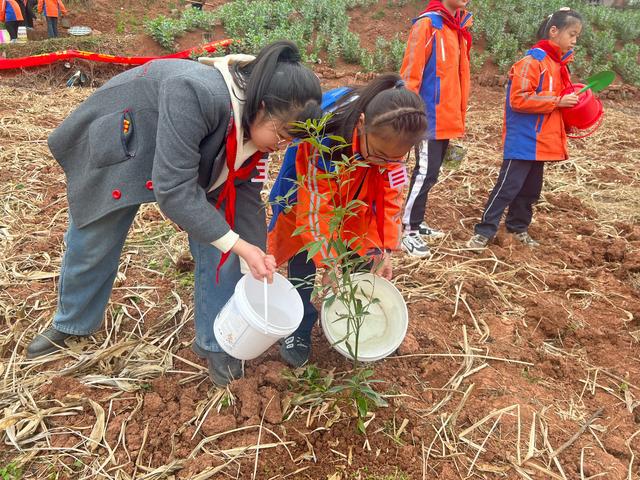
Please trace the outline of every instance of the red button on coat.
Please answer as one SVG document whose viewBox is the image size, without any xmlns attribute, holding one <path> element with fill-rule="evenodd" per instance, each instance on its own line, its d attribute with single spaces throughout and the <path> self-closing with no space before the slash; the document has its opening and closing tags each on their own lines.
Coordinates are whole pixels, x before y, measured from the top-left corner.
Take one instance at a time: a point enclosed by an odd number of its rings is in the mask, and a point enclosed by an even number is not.
<svg viewBox="0 0 640 480">
<path fill-rule="evenodd" d="M 146 188 L 149 190 L 153 190 L 153 182 L 150 180 L 146 182 Z"/>
<path fill-rule="evenodd" d="M 112 191 L 112 197 L 117 200 L 121 198 L 121 191 L 116 189 Z"/>
</svg>

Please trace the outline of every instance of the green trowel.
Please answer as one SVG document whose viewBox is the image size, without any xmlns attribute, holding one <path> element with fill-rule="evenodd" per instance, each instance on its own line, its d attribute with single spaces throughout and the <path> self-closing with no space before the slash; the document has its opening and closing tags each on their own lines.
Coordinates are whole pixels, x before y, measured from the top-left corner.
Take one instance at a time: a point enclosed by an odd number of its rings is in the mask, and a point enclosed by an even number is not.
<svg viewBox="0 0 640 480">
<path fill-rule="evenodd" d="M 612 71 L 604 71 L 594 75 L 587 79 L 586 85 L 581 89 L 577 92 L 578 94 L 590 89 L 594 92 L 600 92 L 612 83 L 615 78 L 615 73 Z"/>
</svg>

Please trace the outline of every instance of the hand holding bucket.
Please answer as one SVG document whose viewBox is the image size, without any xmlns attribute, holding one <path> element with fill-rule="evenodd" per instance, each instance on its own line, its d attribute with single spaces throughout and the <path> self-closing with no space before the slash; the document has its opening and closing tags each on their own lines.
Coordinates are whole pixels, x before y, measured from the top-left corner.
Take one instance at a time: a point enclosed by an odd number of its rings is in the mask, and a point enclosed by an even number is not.
<svg viewBox="0 0 640 480">
<path fill-rule="evenodd" d="M 592 93 L 601 91 L 609 85 L 615 77 L 615 73 L 608 71 L 604 71 L 591 77 L 587 80 L 587 84 L 573 84 L 565 89 L 562 93 L 563 96 L 574 93 L 578 95 L 578 103 L 571 107 L 561 109 L 566 131 L 570 138 L 583 138 L 592 134 L 598 129 L 602 122 L 604 112 L 602 102 Z"/>
<path fill-rule="evenodd" d="M 233 295 L 217 316 L 214 323 L 214 333 L 217 341 L 224 351 L 235 358 L 243 360 L 251 360 L 259 356 L 280 339 L 288 336 L 296 330 L 301 323 L 304 311 L 302 301 L 295 287 L 282 275 L 275 273 L 271 284 L 267 283 L 266 278 L 260 281 L 250 274 L 245 274 L 237 284 Z"/>
</svg>

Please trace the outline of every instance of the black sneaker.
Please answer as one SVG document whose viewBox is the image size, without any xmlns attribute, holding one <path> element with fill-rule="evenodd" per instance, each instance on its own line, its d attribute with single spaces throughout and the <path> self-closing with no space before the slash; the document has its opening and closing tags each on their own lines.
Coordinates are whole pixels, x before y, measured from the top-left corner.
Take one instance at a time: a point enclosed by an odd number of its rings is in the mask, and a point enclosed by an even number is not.
<svg viewBox="0 0 640 480">
<path fill-rule="evenodd" d="M 301 367 L 308 362 L 311 350 L 311 342 L 310 338 L 299 336 L 294 334 L 284 339 L 285 340 L 281 343 L 280 352 L 281 356 L 286 363 L 295 368 Z"/>
<path fill-rule="evenodd" d="M 192 345 L 192 349 L 199 357 L 207 360 L 209 376 L 216 385 L 224 387 L 234 380 L 243 377 L 242 361 L 231 356 L 225 352 L 214 352 L 205 350 L 200 347 L 194 342 Z"/>
</svg>

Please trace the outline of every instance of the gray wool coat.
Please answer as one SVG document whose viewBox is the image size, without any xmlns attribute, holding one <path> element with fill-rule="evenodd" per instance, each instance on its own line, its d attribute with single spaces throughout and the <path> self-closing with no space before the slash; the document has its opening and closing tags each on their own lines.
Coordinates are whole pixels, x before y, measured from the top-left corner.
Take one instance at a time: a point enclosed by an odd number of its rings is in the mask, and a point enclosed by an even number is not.
<svg viewBox="0 0 640 480">
<path fill-rule="evenodd" d="M 206 194 L 219 175 L 226 160 L 225 143 L 231 112 L 229 92 L 218 69 L 187 60 L 156 60 L 117 75 L 97 90 L 54 130 L 48 139 L 49 149 L 66 174 L 70 214 L 76 226 L 82 228 L 120 208 L 156 201 L 163 212 L 198 242 L 211 243 L 226 234 L 230 228 L 224 218 L 224 212 L 216 210 L 214 203 L 220 188 L 210 194 Z M 236 184 L 237 204 L 234 230 L 244 239 L 264 248 L 266 232 L 264 209 L 259 196 L 261 184 L 238 180 Z"/>
</svg>

